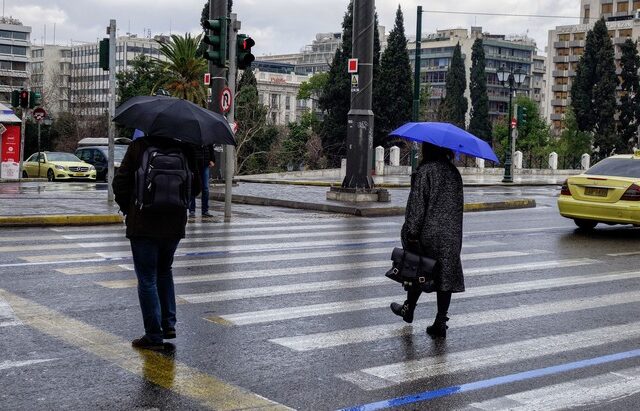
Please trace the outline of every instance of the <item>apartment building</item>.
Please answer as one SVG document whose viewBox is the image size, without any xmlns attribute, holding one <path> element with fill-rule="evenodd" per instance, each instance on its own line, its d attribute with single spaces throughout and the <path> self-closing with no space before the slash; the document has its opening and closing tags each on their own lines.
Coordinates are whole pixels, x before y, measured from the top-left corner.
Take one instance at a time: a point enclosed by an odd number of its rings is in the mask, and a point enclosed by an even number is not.
<svg viewBox="0 0 640 411">
<path fill-rule="evenodd" d="M 51 116 L 55 117 L 58 113 L 70 111 L 71 79 L 71 58 L 72 52 L 71 47 L 67 46 L 51 45 L 45 45 L 41 46 L 33 46 L 31 50 L 31 90 L 42 94 L 42 105 Z"/>
<path fill-rule="evenodd" d="M 254 69 L 254 74 L 256 78 L 260 103 L 268 108 L 268 119 L 271 124 L 278 125 L 286 125 L 291 122 L 296 122 L 300 121 L 302 115 L 307 111 L 316 109 L 315 103 L 312 99 L 306 100 L 298 100 L 297 97 L 300 86 L 302 83 L 309 80 L 310 75 L 305 75 L 297 74 L 293 71 L 294 66 L 290 65 L 283 67 L 275 63 L 267 65 L 259 63 Z M 287 68 L 290 70 L 287 74 Z"/>
<path fill-rule="evenodd" d="M 25 26 L 18 20 L 8 17 L 0 17 L 0 101 L 9 107 L 11 100 L 11 91 L 23 88 L 28 88 L 29 84 L 30 61 L 30 51 L 31 45 L 30 41 L 31 27 Z"/>
</svg>

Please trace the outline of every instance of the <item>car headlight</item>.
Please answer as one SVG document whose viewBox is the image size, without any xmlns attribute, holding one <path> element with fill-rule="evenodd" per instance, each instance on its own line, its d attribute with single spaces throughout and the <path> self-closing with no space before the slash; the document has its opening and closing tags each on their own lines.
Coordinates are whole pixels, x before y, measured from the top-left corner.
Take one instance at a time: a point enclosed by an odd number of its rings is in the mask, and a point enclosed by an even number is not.
<svg viewBox="0 0 640 411">
<path fill-rule="evenodd" d="M 95 167 L 92 165 L 90 166 L 89 167 L 89 171 L 95 171 Z"/>
<path fill-rule="evenodd" d="M 58 170 L 65 170 L 65 167 L 61 165 L 55 165 L 55 168 Z"/>
</svg>

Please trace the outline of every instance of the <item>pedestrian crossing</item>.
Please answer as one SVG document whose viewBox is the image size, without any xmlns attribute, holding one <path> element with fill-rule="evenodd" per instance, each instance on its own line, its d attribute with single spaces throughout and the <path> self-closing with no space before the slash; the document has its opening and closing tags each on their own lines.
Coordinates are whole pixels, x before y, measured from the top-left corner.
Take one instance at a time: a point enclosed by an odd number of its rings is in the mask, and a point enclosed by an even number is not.
<svg viewBox="0 0 640 411">
<path fill-rule="evenodd" d="M 382 275 L 390 266 L 391 249 L 399 245 L 400 220 L 329 219 L 325 220 L 293 219 L 276 222 L 269 220 L 248 220 L 225 224 L 189 224 L 187 238 L 180 243 L 173 266 L 179 309 L 189 313 L 198 325 L 180 322 L 178 326 L 192 335 L 203 327 L 215 335 L 251 336 L 244 349 L 255 343 L 261 350 L 268 346 L 272 356 L 287 360 L 273 374 L 289 375 L 291 367 L 304 370 L 310 367 L 344 390 L 357 390 L 359 397 L 375 400 L 419 383 L 438 384 L 444 379 L 464 384 L 468 375 L 499 376 L 502 370 L 528 370 L 537 362 L 549 366 L 562 359 L 607 353 L 608 347 L 629 348 L 640 338 L 640 321 L 603 321 L 595 312 L 640 309 L 640 271 L 635 264 L 624 263 L 635 255 L 634 249 L 605 249 L 588 255 L 579 249 L 558 251 L 549 237 L 559 238 L 562 226 L 479 229 L 465 231 L 462 255 L 467 291 L 454 295 L 447 351 L 434 346 L 423 330 L 433 320 L 434 294 L 421 297 L 414 322 L 407 325 L 388 311 L 389 302 L 404 300 L 402 288 Z M 0 268 L 33 267 L 33 275 L 55 276 L 82 284 L 109 298 L 135 295 L 136 282 L 124 229 L 119 227 L 72 227 L 52 229 L 40 236 L 21 235 L 22 247 L 4 239 L 0 243 Z M 523 391 L 471 401 L 459 408 L 470 410 L 509 409 L 558 409 L 574 406 L 610 401 L 640 389 L 640 367 L 626 366 L 617 371 L 561 381 Z M 7 303 L 0 299 L 0 328 L 22 324 Z M 567 329 L 528 326 L 551 319 L 568 323 Z M 410 339 L 419 349 L 410 355 L 396 348 Z M 362 357 L 362 349 L 375 351 L 378 355 Z M 526 239 L 526 243 L 513 242 L 509 236 Z M 477 334 L 479 341 L 464 341 Z M 480 328 L 492 331 L 478 334 Z M 334 407 L 352 405 L 341 402 Z"/>
</svg>

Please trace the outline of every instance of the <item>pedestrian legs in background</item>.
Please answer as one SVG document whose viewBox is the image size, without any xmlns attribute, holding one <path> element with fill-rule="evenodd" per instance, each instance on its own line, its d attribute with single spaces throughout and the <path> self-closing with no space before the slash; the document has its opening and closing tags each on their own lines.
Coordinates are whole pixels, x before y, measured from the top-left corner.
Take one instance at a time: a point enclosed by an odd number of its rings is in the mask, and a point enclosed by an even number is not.
<svg viewBox="0 0 640 411">
<path fill-rule="evenodd" d="M 447 315 L 450 304 L 452 293 L 448 292 L 438 291 L 437 294 L 437 304 L 438 310 L 435 321 L 431 326 L 427 327 L 427 333 L 433 338 L 445 338 L 448 327 L 446 323 L 449 319 Z"/>
<path fill-rule="evenodd" d="M 175 336 L 176 310 L 175 295 L 171 267 L 175 251 L 179 243 L 179 239 L 130 238 L 134 265 L 138 283 L 138 295 L 144 323 L 145 335 L 141 338 L 134 341 L 133 345 L 138 347 L 155 349 L 162 346 L 164 331 L 172 330 Z"/>
<path fill-rule="evenodd" d="M 200 170 L 196 170 L 200 175 L 200 179 L 202 183 L 201 202 L 201 212 L 203 217 L 214 217 L 209 212 L 209 185 L 210 171 L 209 167 L 204 167 Z M 196 201 L 196 197 L 192 196 L 190 200 L 189 209 L 189 218 L 195 218 Z"/>
</svg>

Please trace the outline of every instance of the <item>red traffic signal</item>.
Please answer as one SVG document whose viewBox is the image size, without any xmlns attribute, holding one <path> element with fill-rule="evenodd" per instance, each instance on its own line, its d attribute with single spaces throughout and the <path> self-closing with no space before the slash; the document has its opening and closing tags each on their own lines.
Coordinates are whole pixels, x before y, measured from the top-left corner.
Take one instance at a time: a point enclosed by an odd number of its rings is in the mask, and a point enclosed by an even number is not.
<svg viewBox="0 0 640 411">
<path fill-rule="evenodd" d="M 251 52 L 251 48 L 255 45 L 255 41 L 252 38 L 245 34 L 238 34 L 237 39 L 237 64 L 239 69 L 243 70 L 249 67 L 254 60 L 255 60 L 255 56 Z"/>
<path fill-rule="evenodd" d="M 244 38 L 240 43 L 240 49 L 243 51 L 250 52 L 252 47 L 255 46 L 255 41 L 250 37 L 246 37 L 248 38 Z"/>
<path fill-rule="evenodd" d="M 19 96 L 19 103 L 20 107 L 24 108 L 28 108 L 29 106 L 29 92 L 26 90 L 21 90 Z"/>
</svg>

